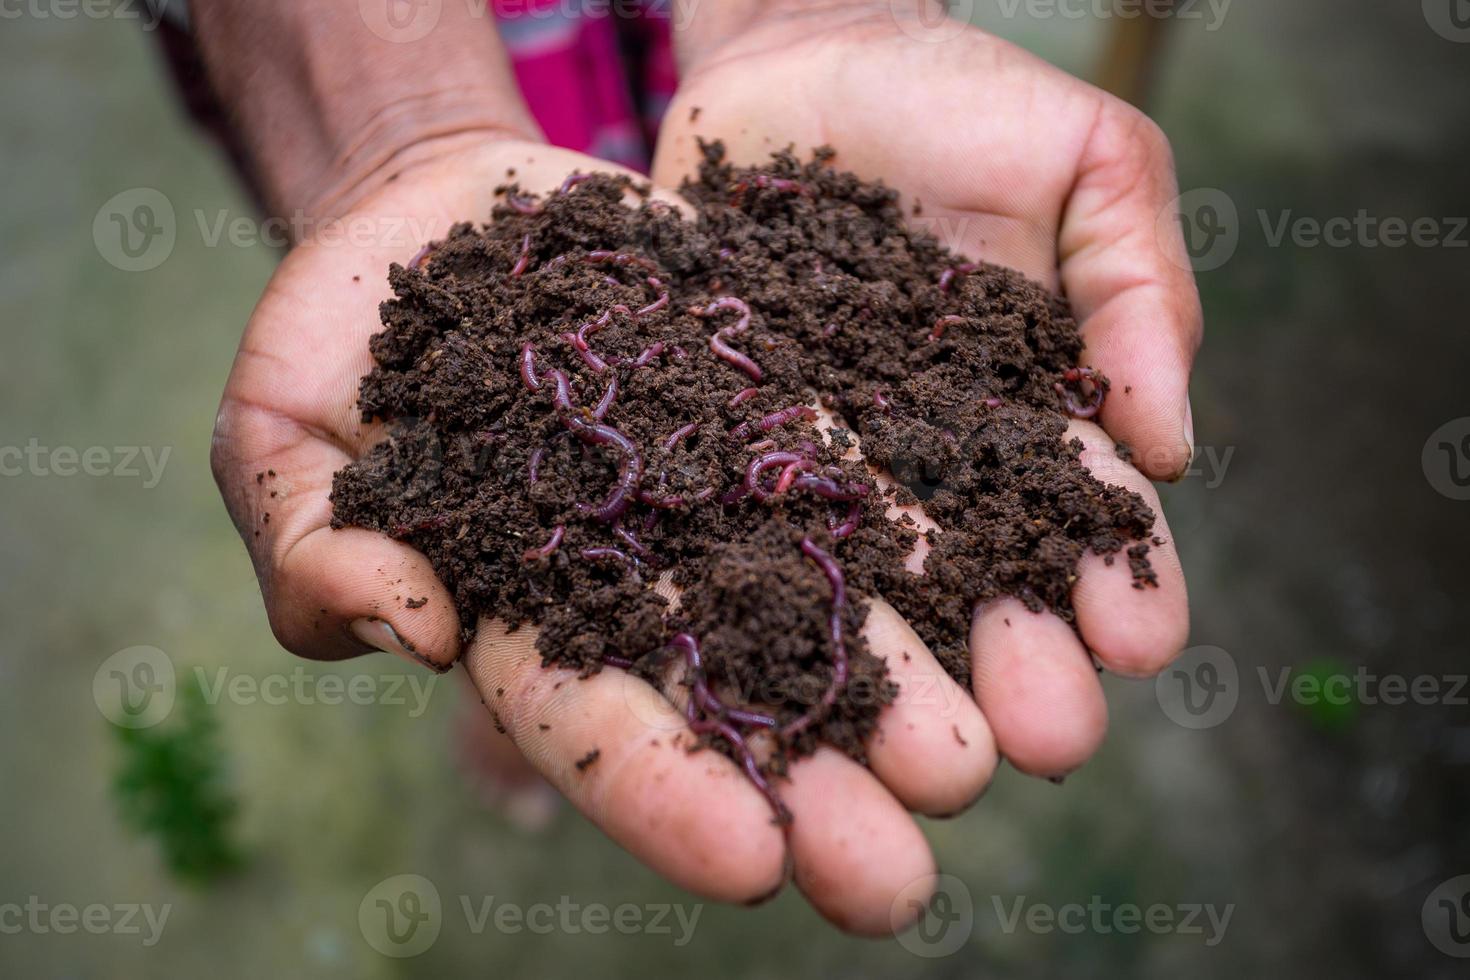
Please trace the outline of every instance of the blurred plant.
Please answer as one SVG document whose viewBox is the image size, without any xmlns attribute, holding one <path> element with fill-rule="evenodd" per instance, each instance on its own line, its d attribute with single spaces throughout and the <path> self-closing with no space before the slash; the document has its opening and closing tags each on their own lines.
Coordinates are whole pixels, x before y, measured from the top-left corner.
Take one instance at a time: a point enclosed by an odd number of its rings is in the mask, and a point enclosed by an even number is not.
<svg viewBox="0 0 1470 980">
<path fill-rule="evenodd" d="M 218 738 L 218 723 L 197 682 L 180 688 L 179 709 L 171 722 L 147 728 L 115 727 L 122 749 L 120 767 L 112 786 L 123 822 L 144 836 L 156 838 L 171 874 L 192 884 L 208 884 L 240 866 L 244 858 L 232 838 L 231 826 L 238 807 L 226 784 L 226 757 Z"/>
</svg>

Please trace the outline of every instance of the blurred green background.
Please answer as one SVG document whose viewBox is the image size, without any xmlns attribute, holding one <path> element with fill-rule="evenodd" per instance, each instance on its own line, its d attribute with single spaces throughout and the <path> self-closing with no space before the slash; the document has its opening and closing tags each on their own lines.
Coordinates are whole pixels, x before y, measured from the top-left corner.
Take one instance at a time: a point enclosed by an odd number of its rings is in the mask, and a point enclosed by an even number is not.
<svg viewBox="0 0 1470 980">
<path fill-rule="evenodd" d="M 1175 141 L 1186 213 L 1232 236 L 1200 239 L 1207 339 L 1192 392 L 1201 459 L 1197 472 L 1164 492 L 1189 575 L 1196 647 L 1220 648 L 1236 671 L 1227 714 L 1189 728 L 1168 685 L 1107 679 L 1113 730 L 1101 754 L 1061 788 L 1003 771 L 981 805 L 957 820 L 926 824 L 944 872 L 957 876 L 974 916 L 953 954 L 936 945 L 843 939 L 791 894 L 753 910 L 705 906 L 692 935 L 476 930 L 460 905 L 693 905 L 565 810 L 541 833 L 527 833 L 485 807 L 458 770 L 450 736 L 460 692 L 452 676 L 436 681 L 422 712 L 407 704 L 281 704 L 222 698 L 209 712 L 227 794 L 239 804 L 229 829 L 240 867 L 210 884 L 171 873 L 156 836 L 140 835 L 124 819 L 112 784 L 136 760 L 102 710 L 105 660 L 139 645 L 163 650 L 183 692 L 199 668 L 208 681 L 404 675 L 386 656 L 344 665 L 298 664 L 272 640 L 244 550 L 217 499 L 207 462 L 213 415 L 237 336 L 277 257 L 267 246 L 208 245 L 195 213 L 252 217 L 220 156 L 191 131 L 138 24 L 9 6 L 0 30 L 0 447 L 105 448 L 107 476 L 63 475 L 54 451 L 0 478 L 0 977 L 1234 977 L 1267 969 L 1270 976 L 1464 976 L 1470 909 L 1470 714 L 1453 678 L 1466 672 L 1469 504 L 1437 491 L 1450 475 L 1430 433 L 1470 413 L 1470 44 L 1444 25 L 1454 2 L 1334 3 L 1238 0 L 1171 25 L 1150 108 Z M 408 960 L 377 952 L 359 924 L 359 908 L 384 879 L 412 873 L 432 881 L 443 903 L 442 931 L 427 952 Z M 157 268 L 135 273 L 107 261 L 94 240 L 94 219 L 121 192 L 160 190 L 180 215 L 173 253 Z M 1108 23 L 1026 4 L 961 4 L 981 23 L 1070 70 L 1091 74 Z M 1066 906 L 1231 910 L 1224 933 L 1012 926 L 1005 917 L 1020 903 L 1062 911 Z M 1290 218 L 1434 218 L 1440 243 L 1391 247 L 1354 233 L 1345 246 L 1273 240 L 1272 228 Z M 1347 705 L 1272 698 L 1283 675 L 1429 678 L 1440 685 L 1424 704 L 1385 704 L 1372 684 Z M 78 928 L 10 906 L 169 907 L 162 935 Z M 156 482 L 122 473 L 125 446 L 170 453 Z"/>
</svg>

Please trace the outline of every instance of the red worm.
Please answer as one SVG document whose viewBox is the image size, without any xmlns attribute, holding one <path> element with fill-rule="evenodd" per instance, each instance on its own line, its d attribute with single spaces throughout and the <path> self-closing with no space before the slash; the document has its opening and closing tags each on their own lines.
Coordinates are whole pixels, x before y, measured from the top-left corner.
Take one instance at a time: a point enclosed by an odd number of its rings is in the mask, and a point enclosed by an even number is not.
<svg viewBox="0 0 1470 980">
<path fill-rule="evenodd" d="M 647 315 L 662 309 L 670 303 L 670 293 L 656 277 L 648 276 L 646 280 L 649 286 L 659 293 L 658 298 L 653 302 L 637 310 L 633 315 L 637 318 Z"/>
<path fill-rule="evenodd" d="M 748 387 L 743 389 L 727 401 L 727 407 L 736 407 L 746 401 L 756 396 L 759 390 L 755 387 Z"/>
<path fill-rule="evenodd" d="M 541 387 L 541 381 L 536 372 L 534 359 L 535 355 L 533 344 L 528 342 L 523 345 L 519 360 L 520 376 L 527 389 L 533 392 L 539 391 Z"/>
<path fill-rule="evenodd" d="M 709 342 L 710 348 L 717 356 L 745 372 L 755 381 L 759 382 L 762 377 L 762 370 L 756 363 L 744 354 L 729 346 L 725 337 L 741 333 L 748 329 L 751 319 L 751 310 L 745 302 L 735 297 L 719 297 L 705 308 L 693 307 L 689 311 L 696 316 L 707 317 L 726 310 L 732 310 L 741 314 L 736 323 L 716 330 L 711 336 Z"/>
<path fill-rule="evenodd" d="M 431 243 L 422 247 L 409 262 L 409 267 L 415 269 L 421 270 L 426 266 L 432 255 L 435 250 L 433 244 Z"/>
<path fill-rule="evenodd" d="M 1101 411 L 1106 395 L 1106 386 L 1094 368 L 1073 368 L 1064 372 L 1063 381 L 1054 383 L 1055 389 L 1063 396 L 1068 412 L 1074 417 L 1080 419 L 1089 419 L 1094 417 Z M 1077 401 L 1074 389 L 1079 387 L 1084 380 L 1092 384 L 1092 391 L 1089 402 L 1084 404 Z"/>
<path fill-rule="evenodd" d="M 754 426 L 762 433 L 767 433 L 776 428 L 797 420 L 815 421 L 817 413 L 807 405 L 795 405 L 768 414 L 755 421 Z M 727 433 L 730 438 L 736 440 L 747 439 L 750 435 L 751 422 L 746 422 L 738 425 Z"/>
<path fill-rule="evenodd" d="M 531 245 L 531 237 L 528 232 L 523 238 L 519 257 L 510 272 L 510 277 L 518 277 L 523 274 L 530 263 L 531 259 L 530 247 Z"/>
<path fill-rule="evenodd" d="M 834 520 L 829 520 L 830 533 L 834 540 L 840 540 L 854 533 L 859 525 L 862 512 L 862 505 L 860 501 L 855 501 L 850 504 L 848 513 L 844 521 L 839 524 L 835 524 Z"/>
<path fill-rule="evenodd" d="M 632 532 L 616 524 L 612 529 L 615 534 L 625 542 L 633 553 L 641 557 L 649 557 L 651 552 Z"/>
<path fill-rule="evenodd" d="M 788 738 L 797 735 L 816 722 L 829 711 L 847 682 L 848 660 L 844 637 L 843 619 L 846 605 L 845 580 L 840 566 L 832 556 L 807 537 L 801 541 L 802 552 L 815 563 L 827 578 L 832 590 L 829 618 L 829 635 L 832 647 L 832 677 L 828 687 L 817 704 L 811 709 L 781 729 L 781 734 Z"/>
<path fill-rule="evenodd" d="M 632 363 L 635 368 L 640 368 L 646 366 L 662 354 L 665 347 L 664 341 L 659 341 L 654 343 L 644 350 L 636 357 Z"/>
<path fill-rule="evenodd" d="M 592 412 L 593 418 L 599 421 L 603 420 L 615 401 L 619 392 L 618 379 L 613 375 L 604 394 Z"/>
<path fill-rule="evenodd" d="M 732 203 L 737 202 L 747 190 L 752 188 L 759 189 L 771 189 L 786 193 L 808 196 L 810 192 L 807 186 L 798 181 L 766 174 L 758 174 L 748 179 L 739 181 L 731 186 L 731 197 Z"/>
<path fill-rule="evenodd" d="M 935 324 L 927 338 L 931 341 L 936 341 L 942 338 L 947 327 L 961 325 L 967 322 L 966 318 L 958 315 L 947 315 L 940 318 Z"/>
<path fill-rule="evenodd" d="M 669 435 L 663 442 L 663 446 L 667 451 L 671 451 L 677 446 L 679 442 L 697 432 L 700 427 L 700 423 L 696 422 L 692 422 L 679 428 Z"/>
<path fill-rule="evenodd" d="M 639 578 L 636 561 L 618 548 L 607 546 L 585 548 L 578 553 L 583 559 L 593 561 L 602 561 L 609 560 L 618 562 L 624 565 L 631 576 L 635 578 Z"/>
<path fill-rule="evenodd" d="M 591 173 L 582 173 L 574 172 L 565 179 L 559 188 L 558 193 L 564 195 L 568 193 L 577 185 L 593 176 Z"/>
<path fill-rule="evenodd" d="M 596 506 L 584 505 L 597 520 L 610 524 L 620 518 L 634 501 L 643 473 L 643 457 L 631 439 L 619 430 L 600 421 L 590 422 L 580 416 L 571 399 L 570 381 L 565 373 L 551 368 L 543 377 L 555 383 L 554 406 L 564 425 L 585 444 L 614 447 L 622 453 L 618 482 L 602 503 Z M 534 350 L 528 343 L 522 353 L 522 375 L 534 378 Z"/>
<path fill-rule="evenodd" d="M 1003 399 L 993 396 L 982 399 L 982 403 L 986 408 L 995 409 L 1000 407 L 1004 404 Z"/>
<path fill-rule="evenodd" d="M 543 546 L 526 549 L 522 557 L 524 561 L 532 561 L 537 559 L 549 557 L 561 544 L 565 531 L 565 526 L 558 524 L 553 529 L 548 541 Z"/>
<path fill-rule="evenodd" d="M 882 411 L 887 412 L 891 410 L 891 403 L 888 397 L 879 389 L 874 389 L 873 394 L 873 400 L 875 407 Z"/>
<path fill-rule="evenodd" d="M 948 292 L 955 279 L 972 273 L 978 269 L 978 265 L 974 263 L 962 263 L 944 271 L 940 276 L 937 285 L 941 292 Z"/>
<path fill-rule="evenodd" d="M 533 196 L 507 193 L 505 201 L 507 207 L 520 214 L 527 215 L 535 215 L 541 211 L 541 206 Z"/>
<path fill-rule="evenodd" d="M 539 469 L 547 450 L 544 446 L 534 450 L 531 454 L 528 463 L 528 479 L 531 484 L 537 483 L 539 479 Z"/>
</svg>

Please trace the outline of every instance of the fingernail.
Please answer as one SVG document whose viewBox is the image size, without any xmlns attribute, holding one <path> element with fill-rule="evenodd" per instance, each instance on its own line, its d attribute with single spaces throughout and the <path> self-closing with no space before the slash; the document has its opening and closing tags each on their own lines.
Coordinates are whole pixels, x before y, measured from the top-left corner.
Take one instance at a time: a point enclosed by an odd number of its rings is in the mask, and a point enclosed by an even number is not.
<svg viewBox="0 0 1470 980">
<path fill-rule="evenodd" d="M 1184 434 L 1188 449 L 1189 456 L 1192 461 L 1195 449 L 1195 440 L 1191 400 L 1186 394 L 1186 406 L 1184 412 L 1183 422 Z"/>
<path fill-rule="evenodd" d="M 448 671 L 449 667 L 442 667 L 416 651 L 413 645 L 399 635 L 389 622 L 375 617 L 366 617 L 352 621 L 349 628 L 354 637 L 363 643 L 375 649 L 394 654 L 408 661 L 428 668 L 437 673 L 442 674 Z"/>
</svg>

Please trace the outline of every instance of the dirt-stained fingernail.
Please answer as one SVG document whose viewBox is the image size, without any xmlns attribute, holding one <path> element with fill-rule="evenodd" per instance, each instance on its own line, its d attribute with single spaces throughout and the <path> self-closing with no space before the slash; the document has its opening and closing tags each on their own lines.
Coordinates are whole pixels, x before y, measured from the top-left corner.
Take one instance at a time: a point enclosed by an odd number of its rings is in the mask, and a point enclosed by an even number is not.
<svg viewBox="0 0 1470 980">
<path fill-rule="evenodd" d="M 401 636 L 389 622 L 375 617 L 354 619 L 349 626 L 350 631 L 357 640 L 375 649 L 394 654 L 404 659 L 440 674 L 446 673 L 453 666 L 441 666 L 417 651 L 412 644 Z"/>
</svg>

